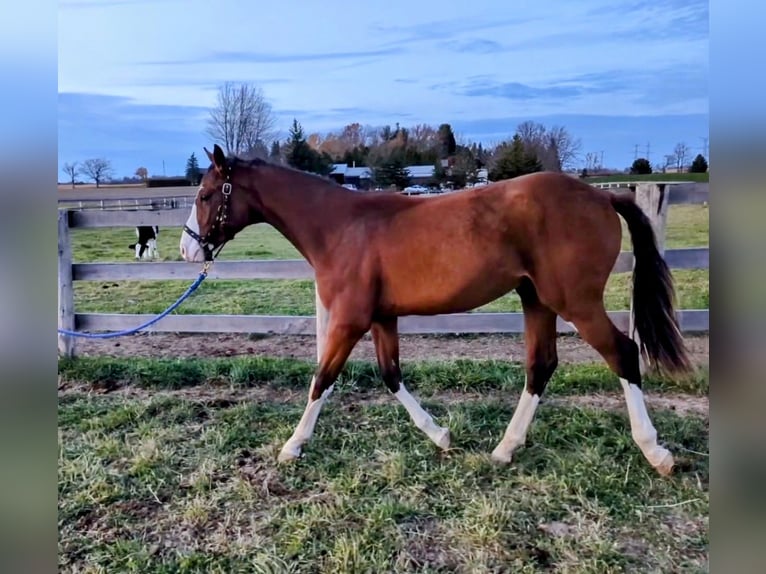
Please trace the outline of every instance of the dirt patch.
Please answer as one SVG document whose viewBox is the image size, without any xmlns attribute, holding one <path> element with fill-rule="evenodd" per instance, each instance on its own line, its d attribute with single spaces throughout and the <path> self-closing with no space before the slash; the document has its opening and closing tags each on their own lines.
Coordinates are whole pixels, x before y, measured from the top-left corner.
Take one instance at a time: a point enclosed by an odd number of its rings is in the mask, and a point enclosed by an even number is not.
<svg viewBox="0 0 766 574">
<path fill-rule="evenodd" d="M 316 360 L 316 342 L 314 336 L 259 336 L 243 334 L 197 334 L 151 333 L 106 340 L 82 339 L 76 341 L 76 351 L 79 356 L 91 356 L 179 358 L 194 357 L 222 357 L 255 355 L 312 360 Z M 524 360 L 526 354 L 523 337 L 517 335 L 490 334 L 486 335 L 447 336 L 441 335 L 401 335 L 400 340 L 400 352 L 402 361 L 472 359 Z M 604 361 L 595 350 L 577 336 L 561 335 L 557 344 L 560 363 L 600 362 Z M 707 366 L 709 361 L 709 336 L 686 336 L 686 341 L 693 363 L 699 366 Z M 355 347 L 349 360 L 375 361 L 375 353 L 371 339 L 368 334 Z"/>
</svg>

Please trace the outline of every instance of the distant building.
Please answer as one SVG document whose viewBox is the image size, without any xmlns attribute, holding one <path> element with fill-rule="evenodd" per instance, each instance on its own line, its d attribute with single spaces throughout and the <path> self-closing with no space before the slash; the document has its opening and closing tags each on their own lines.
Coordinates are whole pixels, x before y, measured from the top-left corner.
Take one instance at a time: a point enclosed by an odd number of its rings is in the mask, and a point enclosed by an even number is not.
<svg viewBox="0 0 766 574">
<path fill-rule="evenodd" d="M 358 189 L 369 189 L 373 187 L 372 176 L 372 170 L 367 167 L 361 167 L 349 166 L 345 164 L 334 164 L 334 169 L 328 176 L 342 185 L 347 184 L 355 186 Z M 434 165 L 413 165 L 405 167 L 410 176 L 410 185 L 416 185 L 429 186 L 433 184 Z M 477 174 L 478 179 L 480 183 L 488 183 L 488 169 L 480 169 Z M 442 161 L 443 165 L 446 163 L 446 159 Z"/>
</svg>

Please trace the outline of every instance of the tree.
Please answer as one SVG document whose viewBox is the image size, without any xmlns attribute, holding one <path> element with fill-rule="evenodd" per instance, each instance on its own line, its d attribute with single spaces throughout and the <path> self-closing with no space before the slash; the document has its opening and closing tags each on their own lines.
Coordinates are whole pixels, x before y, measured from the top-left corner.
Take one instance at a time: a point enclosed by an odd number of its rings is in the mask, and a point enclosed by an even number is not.
<svg viewBox="0 0 766 574">
<path fill-rule="evenodd" d="M 72 188 L 75 188 L 76 180 L 76 176 L 80 173 L 80 169 L 77 162 L 70 163 L 65 163 L 62 170 L 66 174 L 67 174 L 71 183 Z"/>
<path fill-rule="evenodd" d="M 280 144 L 278 140 L 273 140 L 271 148 L 269 155 L 269 159 L 274 163 L 281 163 L 281 149 Z"/>
<path fill-rule="evenodd" d="M 393 184 L 397 189 L 401 190 L 410 185 L 410 176 L 405 164 L 399 156 L 394 155 L 387 161 L 372 169 L 372 177 L 377 184 L 383 187 L 387 187 Z"/>
<path fill-rule="evenodd" d="M 709 166 L 707 161 L 702 154 L 698 154 L 694 159 L 691 165 L 690 170 L 691 173 L 703 173 L 707 172 Z"/>
<path fill-rule="evenodd" d="M 271 105 L 266 100 L 262 90 L 255 85 L 226 82 L 220 87 L 216 105 L 210 112 L 208 123 L 207 134 L 223 146 L 228 154 L 244 155 L 257 149 L 257 145 L 272 140 L 276 137 L 275 125 L 276 121 Z"/>
<path fill-rule="evenodd" d="M 302 127 L 295 118 L 289 133 L 290 138 L 287 144 L 286 160 L 289 165 L 297 169 L 321 175 L 328 175 L 334 168 L 332 158 L 326 153 L 321 153 L 311 148 L 307 142 Z"/>
<path fill-rule="evenodd" d="M 445 161 L 441 159 L 437 159 L 434 164 L 434 170 L 432 175 L 431 184 L 438 187 L 443 184 L 447 183 L 448 179 L 447 171 L 442 162 Z"/>
<path fill-rule="evenodd" d="M 148 172 L 147 168 L 143 167 L 138 167 L 135 172 L 135 176 L 139 178 L 145 183 L 148 177 Z"/>
<path fill-rule="evenodd" d="M 661 168 L 663 172 L 664 173 L 668 167 L 669 167 L 675 163 L 676 163 L 676 155 L 674 154 L 666 154 L 664 157 L 664 162 Z"/>
<path fill-rule="evenodd" d="M 630 174 L 652 174 L 652 168 L 650 162 L 645 158 L 637 158 L 633 163 L 630 169 Z"/>
<path fill-rule="evenodd" d="M 450 124 L 444 123 L 439 126 L 436 137 L 439 143 L 439 159 L 444 159 L 453 155 L 456 151 L 457 144 L 455 136 Z"/>
<path fill-rule="evenodd" d="M 478 166 L 475 158 L 468 148 L 462 147 L 456 153 L 454 162 L 452 166 L 449 178 L 450 181 L 456 189 L 460 189 L 465 188 L 468 183 L 474 184 L 478 179 Z"/>
<path fill-rule="evenodd" d="M 510 145 L 506 144 L 502 144 L 499 148 L 495 164 L 489 173 L 489 178 L 494 181 L 509 179 L 533 172 L 541 171 L 543 167 L 534 150 L 526 149 L 521 136 L 517 133 L 513 138 Z"/>
<path fill-rule="evenodd" d="M 201 178 L 201 171 L 196 157 L 194 152 L 192 152 L 191 156 L 187 159 L 185 177 L 190 181 L 192 185 L 199 185 Z"/>
<path fill-rule="evenodd" d="M 98 188 L 103 180 L 111 177 L 112 169 L 110 162 L 103 158 L 92 158 L 84 161 L 81 173 L 93 180 Z"/>
<path fill-rule="evenodd" d="M 689 150 L 688 146 L 685 143 L 681 142 L 675 145 L 674 151 L 674 155 L 677 163 L 677 167 L 680 172 L 684 168 Z"/>
<path fill-rule="evenodd" d="M 533 151 L 542 164 L 544 170 L 555 171 L 560 171 L 574 167 L 579 155 L 581 147 L 581 140 L 573 137 L 563 126 L 554 126 L 549 129 L 539 122 L 526 121 L 519 124 L 516 132 L 520 137 L 526 149 Z"/>
</svg>

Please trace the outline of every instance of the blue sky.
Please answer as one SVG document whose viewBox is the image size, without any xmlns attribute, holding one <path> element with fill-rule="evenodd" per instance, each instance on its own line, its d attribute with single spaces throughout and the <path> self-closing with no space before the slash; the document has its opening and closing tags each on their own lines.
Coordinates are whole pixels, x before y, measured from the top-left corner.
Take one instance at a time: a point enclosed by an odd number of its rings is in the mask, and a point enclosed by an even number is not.
<svg viewBox="0 0 766 574">
<path fill-rule="evenodd" d="M 708 2 L 699 0 L 667 0 L 651 4 L 633 0 L 525 1 L 491 0 L 449 3 L 430 0 L 255 2 L 232 0 L 60 0 L 59 5 L 59 163 L 97 157 L 110 158 L 117 176 L 130 175 L 142 164 L 155 174 L 182 174 L 187 156 L 213 144 L 205 134 L 207 114 L 215 102 L 217 87 L 226 80 L 258 83 L 273 107 L 284 137 L 294 116 L 308 133 L 334 131 L 353 121 L 371 125 L 449 122 L 463 139 L 493 144 L 510 137 L 520 122 L 529 119 L 549 125 L 564 125 L 583 142 L 582 152 L 603 152 L 605 165 L 622 169 L 632 162 L 636 143 L 644 156 L 648 142 L 652 162 L 658 161 L 681 140 L 696 153 L 702 150 L 709 126 L 708 70 L 709 66 Z"/>
</svg>

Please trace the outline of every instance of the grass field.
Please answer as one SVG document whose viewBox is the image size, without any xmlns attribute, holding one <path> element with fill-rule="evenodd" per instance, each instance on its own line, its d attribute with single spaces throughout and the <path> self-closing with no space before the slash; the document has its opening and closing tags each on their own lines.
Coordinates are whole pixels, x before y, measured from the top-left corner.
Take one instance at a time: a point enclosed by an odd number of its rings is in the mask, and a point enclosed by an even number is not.
<svg viewBox="0 0 766 574">
<path fill-rule="evenodd" d="M 193 297 L 178 309 L 177 313 L 266 314 L 301 314 L 310 315 L 314 313 L 314 290 L 312 281 L 240 281 L 208 280 Z M 160 313 L 184 291 L 188 281 L 169 281 L 79 282 L 75 284 L 75 306 L 81 312 Z M 74 229 L 72 235 L 74 262 L 92 262 L 133 261 L 133 253 L 127 246 L 136 240 L 133 228 L 118 229 Z M 222 251 L 220 259 L 301 259 L 300 254 L 273 227 L 257 226 L 246 229 Z M 666 242 L 667 248 L 708 246 L 709 216 L 707 207 L 699 205 L 680 205 L 669 208 Z M 674 270 L 680 308 L 709 308 L 709 270 Z M 612 275 L 608 284 L 605 300 L 608 310 L 629 309 L 629 273 Z M 161 229 L 159 239 L 160 256 L 164 260 L 181 260 L 177 252 L 181 229 Z M 487 312 L 514 312 L 521 310 L 519 297 L 512 293 L 476 310 Z M 625 229 L 623 235 L 623 250 L 630 250 L 630 240 Z"/>
<path fill-rule="evenodd" d="M 461 572 L 706 572 L 708 537 L 708 425 L 706 413 L 649 408 L 662 441 L 676 453 L 681 468 L 674 478 L 658 478 L 634 445 L 622 402 L 615 379 L 603 366 L 565 365 L 558 369 L 530 430 L 527 442 L 507 468 L 493 464 L 488 457 L 511 417 L 524 376 L 520 365 L 511 362 L 473 361 L 405 364 L 405 379 L 437 421 L 450 427 L 454 441 L 450 452 L 440 453 L 385 391 L 370 364 L 348 364 L 321 416 L 302 461 L 288 466 L 275 464 L 276 453 L 293 429 L 303 409 L 311 363 L 260 358 L 169 360 L 85 358 L 60 362 L 59 423 L 59 559 L 61 572 Z M 680 385 L 650 378 L 649 394 L 676 398 L 680 403 L 702 399 L 709 389 L 706 372 Z M 590 403 L 585 393 L 595 391 L 602 400 L 601 409 Z"/>
</svg>

